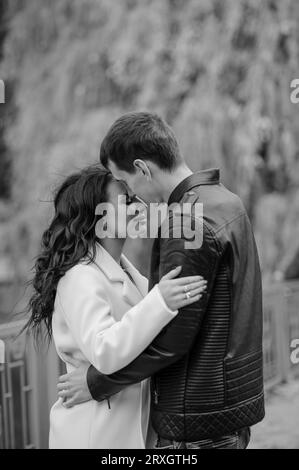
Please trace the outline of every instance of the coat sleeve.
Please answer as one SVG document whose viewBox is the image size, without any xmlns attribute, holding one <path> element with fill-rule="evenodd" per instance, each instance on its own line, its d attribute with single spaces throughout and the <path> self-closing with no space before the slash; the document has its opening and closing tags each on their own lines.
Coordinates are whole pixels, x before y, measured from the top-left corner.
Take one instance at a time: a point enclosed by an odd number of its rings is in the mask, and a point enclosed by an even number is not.
<svg viewBox="0 0 299 470">
<path fill-rule="evenodd" d="M 164 300 L 157 285 L 135 306 L 126 312 L 120 321 L 115 320 L 111 311 L 111 306 L 104 285 L 98 273 L 94 268 L 87 265 L 78 265 L 65 275 L 57 292 L 58 300 L 68 326 L 82 352 L 88 361 L 99 371 L 104 374 L 111 374 L 127 365 L 141 353 L 168 322 L 175 318 L 178 312 L 169 309 Z"/>
</svg>

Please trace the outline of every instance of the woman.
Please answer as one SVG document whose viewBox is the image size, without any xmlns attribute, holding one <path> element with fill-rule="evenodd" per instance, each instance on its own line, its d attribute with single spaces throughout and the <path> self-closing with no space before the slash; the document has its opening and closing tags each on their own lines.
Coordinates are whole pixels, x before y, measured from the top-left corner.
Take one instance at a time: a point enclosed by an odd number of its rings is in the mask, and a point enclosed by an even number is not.
<svg viewBox="0 0 299 470">
<path fill-rule="evenodd" d="M 55 211 L 54 218 L 42 237 L 42 250 L 37 260 L 33 284 L 35 291 L 30 303 L 32 312 L 29 324 L 37 334 L 44 323 L 49 337 L 53 336 L 58 355 L 65 363 L 68 371 L 72 370 L 73 361 L 93 364 L 101 373 L 110 374 L 126 366 L 144 350 L 167 323 L 175 317 L 180 307 L 198 300 L 204 288 L 204 283 L 199 276 L 175 279 L 181 268 L 172 269 L 148 294 L 146 280 L 122 253 L 125 238 L 117 237 L 124 229 L 122 219 L 110 217 L 105 225 L 112 238 L 97 239 L 96 226 L 99 220 L 96 210 L 98 204 L 109 201 L 120 212 L 119 195 L 129 204 L 129 197 L 123 184 L 114 180 L 109 173 L 96 167 L 91 167 L 66 179 L 59 189 L 54 200 Z M 149 428 L 149 384 L 147 380 L 127 388 L 110 398 L 110 403 L 90 401 L 71 408 L 64 407 L 61 397 L 52 407 L 50 419 L 50 448 L 144 448 Z M 185 291 L 186 285 L 192 297 L 186 300 Z M 125 217 L 126 224 L 130 221 Z"/>
</svg>

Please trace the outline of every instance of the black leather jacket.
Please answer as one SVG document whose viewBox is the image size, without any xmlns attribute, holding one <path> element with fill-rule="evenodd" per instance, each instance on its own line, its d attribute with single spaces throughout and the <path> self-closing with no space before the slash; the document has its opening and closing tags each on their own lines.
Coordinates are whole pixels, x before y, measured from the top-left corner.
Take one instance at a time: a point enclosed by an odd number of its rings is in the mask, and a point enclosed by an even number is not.
<svg viewBox="0 0 299 470">
<path fill-rule="evenodd" d="M 151 261 L 150 288 L 166 273 L 175 266 L 183 265 L 181 276 L 200 274 L 208 281 L 207 293 L 197 302 L 180 310 L 176 318 L 164 328 L 148 348 L 126 367 L 114 374 L 107 376 L 101 374 L 91 366 L 88 371 L 87 378 L 90 391 L 95 400 L 101 401 L 120 391 L 125 387 L 151 376 L 152 407 L 151 416 L 153 427 L 160 436 L 171 439 L 189 441 L 220 436 L 259 422 L 264 416 L 262 345 L 262 299 L 261 276 L 257 251 L 251 225 L 243 205 L 239 197 L 227 190 L 219 181 L 219 169 L 213 169 L 195 173 L 181 182 L 172 193 L 168 203 L 180 202 L 203 203 L 203 241 L 201 246 L 194 249 L 186 249 L 184 236 L 177 238 L 170 233 L 169 238 L 157 238 L 154 242 Z"/>
</svg>

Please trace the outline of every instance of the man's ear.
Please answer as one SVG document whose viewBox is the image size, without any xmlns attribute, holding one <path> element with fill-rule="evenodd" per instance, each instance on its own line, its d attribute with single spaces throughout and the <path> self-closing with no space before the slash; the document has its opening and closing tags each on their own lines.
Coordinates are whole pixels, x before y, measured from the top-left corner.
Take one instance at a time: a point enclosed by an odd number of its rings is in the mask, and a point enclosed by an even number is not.
<svg viewBox="0 0 299 470">
<path fill-rule="evenodd" d="M 146 177 L 147 181 L 150 181 L 152 178 L 151 170 L 150 169 L 146 162 L 140 159 L 135 159 L 133 163 L 134 166 L 136 170 L 140 172 Z"/>
</svg>

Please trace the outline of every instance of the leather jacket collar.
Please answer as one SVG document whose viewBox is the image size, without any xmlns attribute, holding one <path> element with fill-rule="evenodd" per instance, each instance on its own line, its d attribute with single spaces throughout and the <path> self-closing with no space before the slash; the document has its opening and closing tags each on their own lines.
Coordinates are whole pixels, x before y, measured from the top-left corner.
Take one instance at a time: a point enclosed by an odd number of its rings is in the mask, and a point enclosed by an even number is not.
<svg viewBox="0 0 299 470">
<path fill-rule="evenodd" d="M 169 205 L 175 202 L 179 202 L 185 193 L 193 188 L 193 187 L 201 185 L 219 184 L 220 180 L 220 170 L 217 168 L 212 168 L 210 169 L 204 170 L 196 172 L 189 176 L 179 183 L 170 195 L 168 202 L 168 206 Z"/>
</svg>

